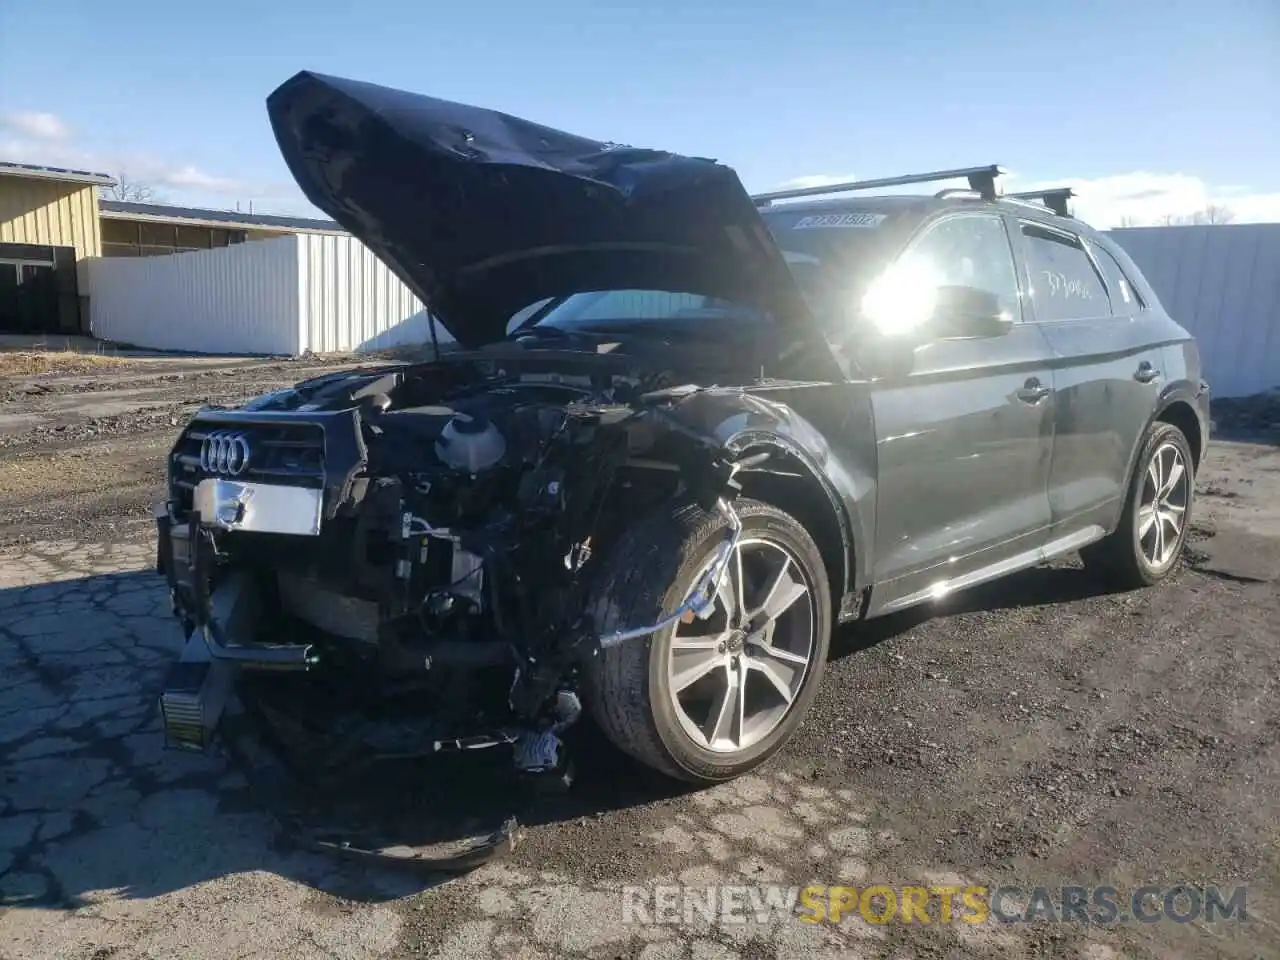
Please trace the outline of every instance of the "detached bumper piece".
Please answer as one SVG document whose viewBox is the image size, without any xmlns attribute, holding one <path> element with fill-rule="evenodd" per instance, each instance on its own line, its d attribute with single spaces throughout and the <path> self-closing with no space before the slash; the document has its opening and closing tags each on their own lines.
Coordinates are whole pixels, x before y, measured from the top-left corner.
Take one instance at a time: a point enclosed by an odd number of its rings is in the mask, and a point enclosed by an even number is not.
<svg viewBox="0 0 1280 960">
<path fill-rule="evenodd" d="M 437 830 L 423 842 L 406 842 L 406 837 L 395 838 L 396 828 L 379 822 L 368 826 L 346 826 L 350 818 L 341 815 L 340 809 L 317 810 L 317 797 L 327 793 L 300 785 L 275 738 L 266 736 L 255 711 L 248 711 L 236 700 L 230 703 L 218 733 L 234 768 L 242 773 L 259 803 L 274 816 L 285 840 L 296 847 L 348 859 L 427 874 L 465 872 L 511 853 L 521 838 L 516 817 L 492 818 L 493 829 L 478 828 L 469 818 L 456 829 Z M 441 832 L 453 834 L 453 838 L 442 839 Z"/>
<path fill-rule="evenodd" d="M 329 853 L 349 859 L 428 872 L 465 872 L 506 855 L 515 850 L 518 834 L 518 826 L 515 817 L 510 817 L 497 830 L 487 836 L 460 841 L 452 845 L 453 851 L 436 844 L 430 850 L 399 844 L 376 848 L 359 846 L 349 840 L 331 839 L 315 834 L 293 837 L 309 849 Z"/>
</svg>

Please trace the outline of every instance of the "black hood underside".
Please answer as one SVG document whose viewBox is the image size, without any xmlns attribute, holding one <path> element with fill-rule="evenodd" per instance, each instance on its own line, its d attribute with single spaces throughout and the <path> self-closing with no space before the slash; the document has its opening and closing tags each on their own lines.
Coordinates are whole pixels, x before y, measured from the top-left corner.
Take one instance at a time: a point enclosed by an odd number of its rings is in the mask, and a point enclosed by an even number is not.
<svg viewBox="0 0 1280 960">
<path fill-rule="evenodd" d="M 367 245 L 427 304 L 443 326 L 463 346 L 476 347 L 502 339 L 512 314 L 544 298 L 605 289 L 659 289 L 712 295 L 763 309 L 777 319 L 786 339 L 813 339 L 812 320 L 784 261 L 734 170 L 713 161 L 589 140 L 504 114 L 367 83 L 301 72 L 268 97 L 268 113 L 284 159 L 307 198 Z"/>
</svg>

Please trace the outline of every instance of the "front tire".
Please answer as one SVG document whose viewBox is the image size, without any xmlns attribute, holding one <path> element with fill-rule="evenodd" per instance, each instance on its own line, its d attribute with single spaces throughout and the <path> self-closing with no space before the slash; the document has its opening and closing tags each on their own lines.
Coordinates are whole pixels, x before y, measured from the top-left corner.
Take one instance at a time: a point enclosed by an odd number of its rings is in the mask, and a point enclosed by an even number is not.
<svg viewBox="0 0 1280 960">
<path fill-rule="evenodd" d="M 700 784 L 730 780 L 762 764 L 790 738 L 807 713 L 821 681 L 830 642 L 832 607 L 827 572 L 816 544 L 800 523 L 777 507 L 743 498 L 734 504 L 743 525 L 741 540 L 712 614 L 595 653 L 584 670 L 587 704 L 606 736 L 620 749 L 649 766 L 677 778 Z M 724 517 L 687 505 L 659 512 L 627 531 L 612 551 L 595 606 L 596 626 L 601 633 L 657 620 L 681 604 L 709 565 L 728 528 Z"/>
<path fill-rule="evenodd" d="M 1149 430 L 1131 478 L 1124 509 L 1117 527 L 1111 534 L 1080 551 L 1086 567 L 1103 575 L 1111 585 L 1124 589 L 1153 585 L 1164 579 L 1172 572 L 1183 552 L 1189 530 L 1194 491 L 1194 462 L 1190 445 L 1181 430 L 1172 424 L 1156 421 Z"/>
</svg>

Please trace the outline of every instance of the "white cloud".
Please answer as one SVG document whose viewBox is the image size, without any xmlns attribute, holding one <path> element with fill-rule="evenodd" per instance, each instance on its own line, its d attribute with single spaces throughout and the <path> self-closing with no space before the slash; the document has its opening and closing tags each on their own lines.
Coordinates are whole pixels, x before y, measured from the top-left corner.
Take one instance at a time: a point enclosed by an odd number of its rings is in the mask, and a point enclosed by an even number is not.
<svg viewBox="0 0 1280 960">
<path fill-rule="evenodd" d="M 151 165 L 151 174 L 145 177 L 140 173 L 134 175 L 140 178 L 153 180 L 158 186 L 167 186 L 180 189 L 188 189 L 228 196 L 252 196 L 264 190 L 266 186 L 232 178 L 216 176 L 191 165 L 174 168 Z"/>
<path fill-rule="evenodd" d="M 155 201 L 218 206 L 243 201 L 293 207 L 304 200 L 295 185 L 252 181 L 215 174 L 190 163 L 176 163 L 145 153 L 112 153 L 85 148 L 74 141 L 67 126 L 51 114 L 9 114 L 0 119 L 0 160 L 93 171 L 116 176 L 123 174 L 133 181 L 151 186 L 156 192 Z"/>
<path fill-rule="evenodd" d="M 0 115 L 0 130 L 12 132 L 15 136 L 41 141 L 56 141 L 70 139 L 72 129 L 60 118 L 52 113 L 42 112 L 9 112 Z"/>
<path fill-rule="evenodd" d="M 57 166 L 127 177 L 137 183 L 145 183 L 155 191 L 155 202 L 212 206 L 229 206 L 235 202 L 252 201 L 260 205 L 293 209 L 307 204 L 293 183 L 270 183 L 226 177 L 187 163 L 178 163 L 141 152 L 113 152 L 94 150 L 77 142 L 68 124 L 52 113 L 23 113 L 0 114 L 0 159 L 44 166 Z"/>
<path fill-rule="evenodd" d="M 1010 192 L 1069 185 L 1074 191 L 1073 213 L 1097 228 L 1106 229 L 1122 225 L 1160 224 L 1170 217 L 1187 217 L 1212 206 L 1226 207 L 1233 215 L 1233 222 L 1280 222 L 1280 191 L 1265 192 L 1238 185 L 1212 185 L 1200 178 L 1180 173 L 1165 174 L 1141 171 L 1091 179 L 1068 178 L 1052 181 L 1024 181 L 1018 176 L 1005 177 L 1005 189 Z"/>
<path fill-rule="evenodd" d="M 1014 173 L 1007 174 L 998 181 L 1007 193 L 1066 186 L 1074 189 L 1073 213 L 1097 228 L 1106 229 L 1122 225 L 1160 224 L 1171 217 L 1186 217 L 1212 206 L 1226 207 L 1233 215 L 1232 222 L 1280 222 L 1280 191 L 1258 191 L 1246 185 L 1215 185 L 1188 174 L 1138 171 L 1091 179 L 1067 178 L 1055 180 L 1037 180 Z M 792 179 L 773 189 L 827 186 L 856 179 L 853 175 L 816 174 Z"/>
<path fill-rule="evenodd" d="M 72 143 L 41 141 L 27 137 L 17 136 L 0 136 L 0 159 L 30 164 L 85 169 L 102 170 L 102 165 L 93 166 L 93 161 L 98 158 L 89 152 L 76 148 Z"/>
</svg>

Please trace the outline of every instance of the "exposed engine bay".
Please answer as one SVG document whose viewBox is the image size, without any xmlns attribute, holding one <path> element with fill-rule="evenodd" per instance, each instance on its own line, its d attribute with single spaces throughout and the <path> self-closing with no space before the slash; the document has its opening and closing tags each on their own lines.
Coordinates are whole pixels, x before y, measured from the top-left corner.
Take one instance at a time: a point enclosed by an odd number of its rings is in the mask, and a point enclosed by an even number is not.
<svg viewBox="0 0 1280 960">
<path fill-rule="evenodd" d="M 646 638 L 674 625 L 714 625 L 725 639 L 708 640 L 727 680 L 717 718 L 731 718 L 728 670 L 745 697 L 750 646 L 773 649 L 772 587 L 749 612 L 744 595 L 714 611 L 747 519 L 786 527 L 775 553 L 783 566 L 756 571 L 777 588 L 793 561 L 805 569 L 804 652 L 784 650 L 795 685 L 810 683 L 813 644 L 826 638 L 825 564 L 804 523 L 767 504 L 734 505 L 747 470 L 779 477 L 802 460 L 797 502 L 835 497 L 786 434 L 818 435 L 770 391 L 841 380 L 844 371 L 755 204 L 732 169 L 711 160 L 591 140 L 490 110 L 303 71 L 272 92 L 266 107 L 281 154 L 304 195 L 385 263 L 429 310 L 434 362 L 336 372 L 228 409 L 203 409 L 184 428 L 168 458 L 168 496 L 157 512 L 157 561 L 187 639 L 160 700 L 169 743 L 204 750 L 223 719 L 251 713 L 262 730 L 291 728 L 315 764 L 350 769 L 351 761 L 510 745 L 516 771 L 555 785 L 570 776 L 561 736 L 582 711 L 581 679 L 609 689 L 585 700 L 599 718 L 602 704 L 636 726 L 656 720 L 621 666 Z M 544 306 L 611 292 L 629 295 L 598 317 L 544 324 Z M 763 742 L 708 761 L 716 778 L 763 756 Z M 732 310 L 651 307 L 653 293 L 734 305 Z M 797 717 L 791 681 L 767 678 L 761 668 L 752 679 L 787 692 L 775 714 Z M 458 865 L 509 845 L 506 827 L 450 863 Z M 846 556 L 847 524 L 838 510 L 830 514 L 832 556 Z M 444 358 L 438 349 L 437 326 L 461 349 Z M 652 756 L 660 769 L 701 776 L 696 769 Z"/>
<path fill-rule="evenodd" d="M 169 577 L 175 608 L 190 639 L 162 704 L 170 741 L 203 749 L 233 680 L 269 708 L 320 723 L 349 749 L 394 757 L 513 742 L 519 770 L 562 775 L 566 766 L 558 735 L 578 718 L 577 666 L 602 646 L 651 633 L 661 624 L 640 624 L 601 638 L 590 615 L 594 561 L 635 516 L 682 496 L 731 513 L 734 466 L 716 443 L 684 427 L 678 410 L 698 389 L 671 389 L 578 357 L 583 373 L 556 374 L 463 360 L 323 377 L 231 410 L 202 410 L 176 442 L 170 460 L 170 498 L 159 514 L 159 567 Z M 716 565 L 691 602 L 671 616 L 691 617 L 716 588 L 722 569 Z"/>
</svg>

